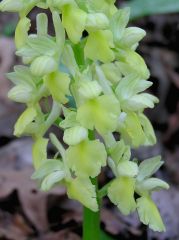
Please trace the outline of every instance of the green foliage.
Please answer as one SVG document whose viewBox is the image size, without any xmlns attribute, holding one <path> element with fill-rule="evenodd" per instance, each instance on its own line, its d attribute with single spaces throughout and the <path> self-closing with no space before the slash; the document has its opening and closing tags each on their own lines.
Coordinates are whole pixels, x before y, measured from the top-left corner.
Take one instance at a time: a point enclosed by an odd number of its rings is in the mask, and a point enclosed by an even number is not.
<svg viewBox="0 0 179 240">
<path fill-rule="evenodd" d="M 127 4 L 131 9 L 131 15 L 130 19 L 132 20 L 138 18 L 139 18 L 150 15 L 158 14 L 162 14 L 175 13 L 179 11 L 179 1 L 177 0 L 132 0 Z"/>
<path fill-rule="evenodd" d="M 100 207 L 101 197 L 107 195 L 124 215 L 137 211 L 142 222 L 157 231 L 165 231 L 164 226 L 158 210 L 151 198 L 152 192 L 162 189 L 168 189 L 168 184 L 159 179 L 152 177 L 162 164 L 160 157 L 145 160 L 139 164 L 135 159 L 131 159 L 131 149 L 156 144 L 156 138 L 153 128 L 149 120 L 144 114 L 145 108 L 153 108 L 158 101 L 157 97 L 145 92 L 152 84 L 148 79 L 150 74 L 144 60 L 136 51 L 140 40 L 145 36 L 145 31 L 135 27 L 127 27 L 130 14 L 129 8 L 119 10 L 114 6 L 115 0 L 89 0 L 85 1 L 77 0 L 33 0 L 29 1 L 23 0 L 3 0 L 0 4 L 0 10 L 5 11 L 18 12 L 20 17 L 15 34 L 15 41 L 17 49 L 16 54 L 21 57 L 23 62 L 26 66 L 14 66 L 14 72 L 8 74 L 9 79 L 16 85 L 9 91 L 9 97 L 16 102 L 25 103 L 27 108 L 21 115 L 17 121 L 14 132 L 16 136 L 28 135 L 32 136 L 34 143 L 32 149 L 33 160 L 35 171 L 32 178 L 38 181 L 43 191 L 47 191 L 56 186 L 63 185 L 67 188 L 68 197 L 80 201 L 89 211 L 98 212 Z M 51 10 L 55 33 L 54 37 L 48 34 L 48 19 L 45 13 L 37 14 L 37 34 L 28 34 L 31 22 L 27 15 L 34 6 Z M 114 174 L 114 179 L 99 191 L 94 183 L 94 178 L 98 177 L 102 168 L 108 165 Z M 51 125 L 55 125 L 63 130 L 63 142 L 60 142 L 54 134 L 46 134 Z M 49 159 L 47 149 L 49 141 L 58 151 Z M 41 104 L 43 100 L 48 101 L 52 98 L 52 105 L 49 111 L 44 111 Z M 112 134 L 117 131 L 120 135 L 120 140 L 116 141 Z M 83 38 L 83 31 L 87 31 L 87 36 Z M 134 198 L 135 193 L 140 197 Z M 104 235 L 104 240 L 109 238 Z M 64 143 L 68 144 L 66 149 Z M 73 109 L 71 104 L 73 100 Z"/>
</svg>

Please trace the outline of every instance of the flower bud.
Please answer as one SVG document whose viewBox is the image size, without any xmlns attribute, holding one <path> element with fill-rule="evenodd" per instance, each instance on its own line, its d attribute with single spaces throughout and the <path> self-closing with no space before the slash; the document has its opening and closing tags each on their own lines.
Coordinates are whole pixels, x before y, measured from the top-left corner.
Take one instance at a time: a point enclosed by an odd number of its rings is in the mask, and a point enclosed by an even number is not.
<svg viewBox="0 0 179 240">
<path fill-rule="evenodd" d="M 87 18 L 86 27 L 89 31 L 93 31 L 105 29 L 109 26 L 109 21 L 105 14 L 101 13 L 91 13 L 93 14 L 88 14 Z"/>
<path fill-rule="evenodd" d="M 30 21 L 31 20 L 25 17 L 21 19 L 18 24 L 16 28 L 15 35 L 15 40 L 16 48 L 18 49 L 22 47 L 23 47 L 23 44 L 24 46 L 28 37 L 28 32 L 31 25 Z"/>
<path fill-rule="evenodd" d="M 33 75 L 38 76 L 43 76 L 48 74 L 57 70 L 58 66 L 57 62 L 51 57 L 47 56 L 39 56 L 41 57 L 37 57 L 32 63 L 30 67 L 30 69 Z"/>
<path fill-rule="evenodd" d="M 5 0 L 1 2 L 0 5 L 0 11 L 1 11 L 5 12 L 3 11 L 14 12 L 18 12 L 22 10 L 24 6 L 23 1 L 21 0 Z"/>
<path fill-rule="evenodd" d="M 84 81 L 80 83 L 79 93 L 86 99 L 92 99 L 98 97 L 102 91 L 102 89 L 100 85 L 99 85 L 97 81 Z"/>
<path fill-rule="evenodd" d="M 15 125 L 14 134 L 14 135 L 19 137 L 21 135 L 24 133 L 28 125 L 33 121 L 37 114 L 36 110 L 34 108 L 30 107 L 26 109 L 21 115 L 17 121 Z"/>
<path fill-rule="evenodd" d="M 14 87 L 9 91 L 8 95 L 8 99 L 9 98 L 14 101 L 16 102 L 23 103 L 27 103 L 33 100 L 33 88 L 29 87 L 31 86 L 25 85 L 19 85 Z"/>
<path fill-rule="evenodd" d="M 75 126 L 75 127 L 70 128 L 66 130 L 65 130 L 63 139 L 66 144 L 70 145 L 74 145 L 78 144 L 82 141 L 86 139 L 88 137 L 88 133 L 87 129 L 84 128 L 79 126 Z"/>
</svg>

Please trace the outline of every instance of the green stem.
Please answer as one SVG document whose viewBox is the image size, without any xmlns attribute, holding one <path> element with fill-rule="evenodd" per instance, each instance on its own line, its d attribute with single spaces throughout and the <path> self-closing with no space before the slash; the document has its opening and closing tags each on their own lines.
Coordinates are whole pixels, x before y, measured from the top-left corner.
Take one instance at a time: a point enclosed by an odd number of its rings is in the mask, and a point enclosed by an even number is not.
<svg viewBox="0 0 179 240">
<path fill-rule="evenodd" d="M 84 206 L 83 219 L 83 240 L 99 240 L 100 238 L 100 210 L 98 212 L 94 212 L 89 209 L 85 207 Z M 92 183 L 95 184 L 95 185 L 98 190 L 98 182 L 97 178 L 93 179 L 92 178 Z M 98 207 L 100 208 L 100 206 Z"/>
<path fill-rule="evenodd" d="M 98 198 L 97 199 L 99 207 L 99 211 L 98 212 L 94 212 L 89 209 L 85 207 L 84 206 L 83 217 L 83 240 L 99 240 L 100 238 L 100 202 Z M 96 186 L 96 192 L 98 192 L 98 179 L 97 177 L 93 179 L 91 179 L 92 183 Z M 94 131 L 89 131 L 89 139 L 91 140 L 95 139 L 95 135 Z M 98 197 L 98 194 L 97 195 Z"/>
</svg>

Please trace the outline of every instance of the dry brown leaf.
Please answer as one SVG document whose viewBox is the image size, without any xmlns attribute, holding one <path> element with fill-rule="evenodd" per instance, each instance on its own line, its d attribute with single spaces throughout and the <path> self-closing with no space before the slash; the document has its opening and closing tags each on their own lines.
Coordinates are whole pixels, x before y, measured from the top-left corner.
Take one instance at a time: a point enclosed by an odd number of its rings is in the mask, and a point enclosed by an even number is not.
<svg viewBox="0 0 179 240">
<path fill-rule="evenodd" d="M 32 163 L 32 158 L 31 154 L 32 142 L 30 139 L 21 139 L 13 142 L 2 148 L 1 147 L 0 154 L 0 199 L 4 199 L 8 197 L 12 192 L 16 190 L 18 195 L 19 200 L 22 206 L 23 211 L 29 220 L 39 232 L 44 232 L 48 230 L 47 209 L 48 196 L 50 195 L 60 196 L 64 196 L 65 192 L 65 189 L 61 187 L 56 188 L 48 193 L 44 193 L 38 190 L 37 185 L 35 181 L 31 180 L 31 176 L 33 172 Z"/>
<path fill-rule="evenodd" d="M 54 232 L 48 233 L 48 234 L 41 237 L 35 240 L 81 240 L 81 238 L 76 234 L 72 232 L 68 229 L 64 230 L 63 230 L 59 232 L 55 232 L 54 234 Z"/>
<path fill-rule="evenodd" d="M 15 214 L 13 215 L 9 213 L 0 211 L 0 239 L 4 239 L 19 240 L 26 240 L 26 236 L 32 234 L 32 229 L 29 228 L 29 227 L 22 216 L 18 214 Z"/>
<path fill-rule="evenodd" d="M 6 73 L 9 71 L 14 62 L 14 57 L 15 47 L 13 39 L 2 37 L 0 39 L 0 95 L 1 99 L 5 98 L 7 97 L 7 93 L 9 90 L 10 86 L 10 82 L 6 79 L 5 74 Z"/>
</svg>

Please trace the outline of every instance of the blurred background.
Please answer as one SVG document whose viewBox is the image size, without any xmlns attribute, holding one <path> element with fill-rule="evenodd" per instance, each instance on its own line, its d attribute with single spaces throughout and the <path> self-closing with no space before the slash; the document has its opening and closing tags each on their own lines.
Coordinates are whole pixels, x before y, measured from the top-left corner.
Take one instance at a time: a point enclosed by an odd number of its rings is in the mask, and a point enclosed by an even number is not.
<svg viewBox="0 0 179 240">
<path fill-rule="evenodd" d="M 159 142 L 155 146 L 148 148 L 140 148 L 132 153 L 141 160 L 158 154 L 162 155 L 165 164 L 157 174 L 157 176 L 167 181 L 171 185 L 169 190 L 156 193 L 153 197 L 159 208 L 167 228 L 167 232 L 159 234 L 152 231 L 141 225 L 136 214 L 127 217 L 123 217 L 116 208 L 109 204 L 107 199 L 104 200 L 104 208 L 101 214 L 103 232 L 101 239 L 104 240 L 126 239 L 139 240 L 179 240 L 179 0 L 139 0 L 123 1 L 121 0 L 117 2 L 118 6 L 122 6 L 126 5 L 131 7 L 131 16 L 130 25 L 140 27 L 146 30 L 147 35 L 141 43 L 138 52 L 144 57 L 151 72 L 150 80 L 154 83 L 151 88 L 151 92 L 160 98 L 160 103 L 155 109 L 145 112 L 152 121 Z M 0 240 L 79 240 L 81 233 L 82 209 L 80 205 L 74 201 L 67 200 L 64 188 L 59 188 L 45 194 L 39 191 L 35 183 L 30 178 L 33 170 L 32 168 L 31 149 L 32 143 L 31 139 L 27 138 L 16 139 L 13 135 L 13 127 L 16 120 L 19 115 L 23 110 L 24 106 L 13 103 L 7 98 L 7 93 L 12 84 L 5 78 L 5 73 L 12 71 L 14 65 L 19 64 L 20 60 L 15 55 L 15 48 L 13 40 L 14 32 L 18 17 L 16 14 L 0 13 Z M 32 21 L 32 26 L 31 31 L 35 31 L 35 19 L 38 9 L 34 9 L 30 14 Z M 101 176 L 101 182 L 104 182 L 111 177 L 110 173 L 107 169 Z"/>
</svg>

